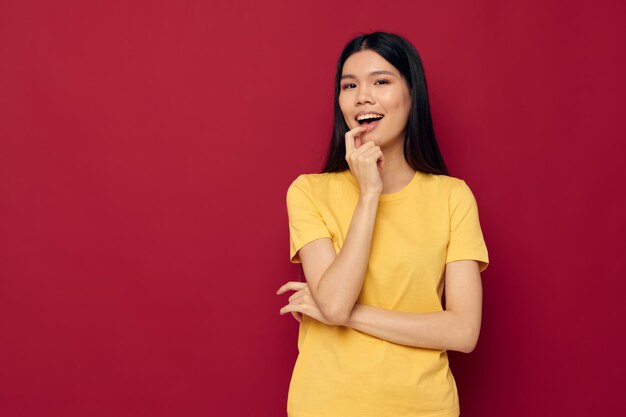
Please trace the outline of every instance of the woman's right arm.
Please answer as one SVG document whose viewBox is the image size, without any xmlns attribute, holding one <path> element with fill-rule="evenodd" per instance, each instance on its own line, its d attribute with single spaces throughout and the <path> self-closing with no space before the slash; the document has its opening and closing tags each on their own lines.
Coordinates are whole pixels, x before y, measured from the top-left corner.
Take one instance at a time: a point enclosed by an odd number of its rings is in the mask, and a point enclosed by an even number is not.
<svg viewBox="0 0 626 417">
<path fill-rule="evenodd" d="M 361 291 L 368 262 L 375 218 L 377 210 L 378 196 L 365 196 L 359 199 L 344 244 L 337 255 L 330 238 L 318 239 L 300 248 L 299 254 L 306 280 L 311 292 L 321 311 L 328 320 L 339 325 L 345 323 L 349 317 Z"/>
<path fill-rule="evenodd" d="M 360 131 L 365 131 L 366 127 L 358 127 L 346 133 L 346 159 L 353 174 L 359 182 L 360 194 L 344 243 L 340 251 L 336 255 L 332 242 L 329 238 L 317 239 L 302 247 L 299 252 L 300 259 L 311 294 L 326 318 L 333 323 L 340 325 L 346 323 L 361 291 L 368 263 L 374 226 L 377 212 L 379 196 L 382 190 L 382 183 L 377 162 L 384 166 L 382 151 L 370 141 L 356 148 L 354 136 Z"/>
</svg>

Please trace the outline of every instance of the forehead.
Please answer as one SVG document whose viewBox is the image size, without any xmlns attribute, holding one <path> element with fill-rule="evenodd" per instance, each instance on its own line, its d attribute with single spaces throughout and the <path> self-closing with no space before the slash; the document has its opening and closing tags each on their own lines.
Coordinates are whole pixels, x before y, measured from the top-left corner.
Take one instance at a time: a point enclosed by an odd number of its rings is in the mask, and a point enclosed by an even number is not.
<svg viewBox="0 0 626 417">
<path fill-rule="evenodd" d="M 351 74 L 357 76 L 363 76 L 377 70 L 386 70 L 398 76 L 400 75 L 399 71 L 390 63 L 377 53 L 371 50 L 364 50 L 355 53 L 348 57 L 344 63 L 342 70 L 342 75 Z"/>
</svg>

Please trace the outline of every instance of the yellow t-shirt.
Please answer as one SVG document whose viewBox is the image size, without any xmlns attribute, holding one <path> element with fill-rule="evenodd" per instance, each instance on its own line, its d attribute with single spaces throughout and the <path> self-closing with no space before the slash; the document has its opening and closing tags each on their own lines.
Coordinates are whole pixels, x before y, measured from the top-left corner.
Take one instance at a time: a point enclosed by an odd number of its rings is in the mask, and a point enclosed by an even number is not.
<svg viewBox="0 0 626 417">
<path fill-rule="evenodd" d="M 445 350 L 426 349 L 393 343 L 347 327 L 326 325 L 304 314 L 298 337 L 298 354 L 288 392 L 287 411 L 289 417 L 457 417 L 460 412 L 457 390 Z M 470 259 L 479 261 L 482 272 L 490 262 L 480 226 L 476 201 L 465 181 L 451 176 L 428 174 L 417 171 L 409 184 L 399 191 L 380 196 L 367 271 L 357 303 L 404 312 L 441 312 L 445 264 L 452 261 Z M 286 196 L 289 219 L 291 263 L 300 263 L 298 249 L 317 238 L 330 237 L 338 254 L 343 244 L 359 197 L 358 183 L 350 170 L 342 172 L 300 175 L 290 186 Z"/>
</svg>

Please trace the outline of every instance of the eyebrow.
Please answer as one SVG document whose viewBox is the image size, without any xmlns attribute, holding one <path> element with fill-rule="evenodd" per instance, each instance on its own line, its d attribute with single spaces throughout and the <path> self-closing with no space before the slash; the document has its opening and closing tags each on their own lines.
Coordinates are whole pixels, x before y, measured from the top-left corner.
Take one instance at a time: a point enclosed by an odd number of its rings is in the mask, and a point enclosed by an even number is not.
<svg viewBox="0 0 626 417">
<path fill-rule="evenodd" d="M 369 73 L 369 76 L 376 75 L 380 75 L 384 74 L 387 75 L 396 76 L 395 74 L 389 71 L 383 70 L 377 70 L 379 71 L 374 71 Z M 353 79 L 354 79 L 357 77 L 352 74 L 344 74 L 346 75 L 342 75 L 341 80 L 348 78 Z"/>
</svg>

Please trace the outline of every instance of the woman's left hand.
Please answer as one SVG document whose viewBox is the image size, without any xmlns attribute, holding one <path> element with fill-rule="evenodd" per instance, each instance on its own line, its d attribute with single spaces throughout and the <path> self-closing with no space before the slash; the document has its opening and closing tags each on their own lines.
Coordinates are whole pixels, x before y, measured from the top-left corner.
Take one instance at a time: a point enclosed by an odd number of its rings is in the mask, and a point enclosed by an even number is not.
<svg viewBox="0 0 626 417">
<path fill-rule="evenodd" d="M 311 293 L 307 283 L 306 282 L 290 281 L 279 288 L 276 294 L 281 294 L 289 290 L 296 290 L 296 292 L 289 297 L 289 304 L 281 308 L 280 313 L 282 315 L 289 312 L 300 322 L 302 322 L 302 314 L 304 314 L 328 325 L 335 325 L 328 320 L 327 320 L 319 308 Z"/>
</svg>

